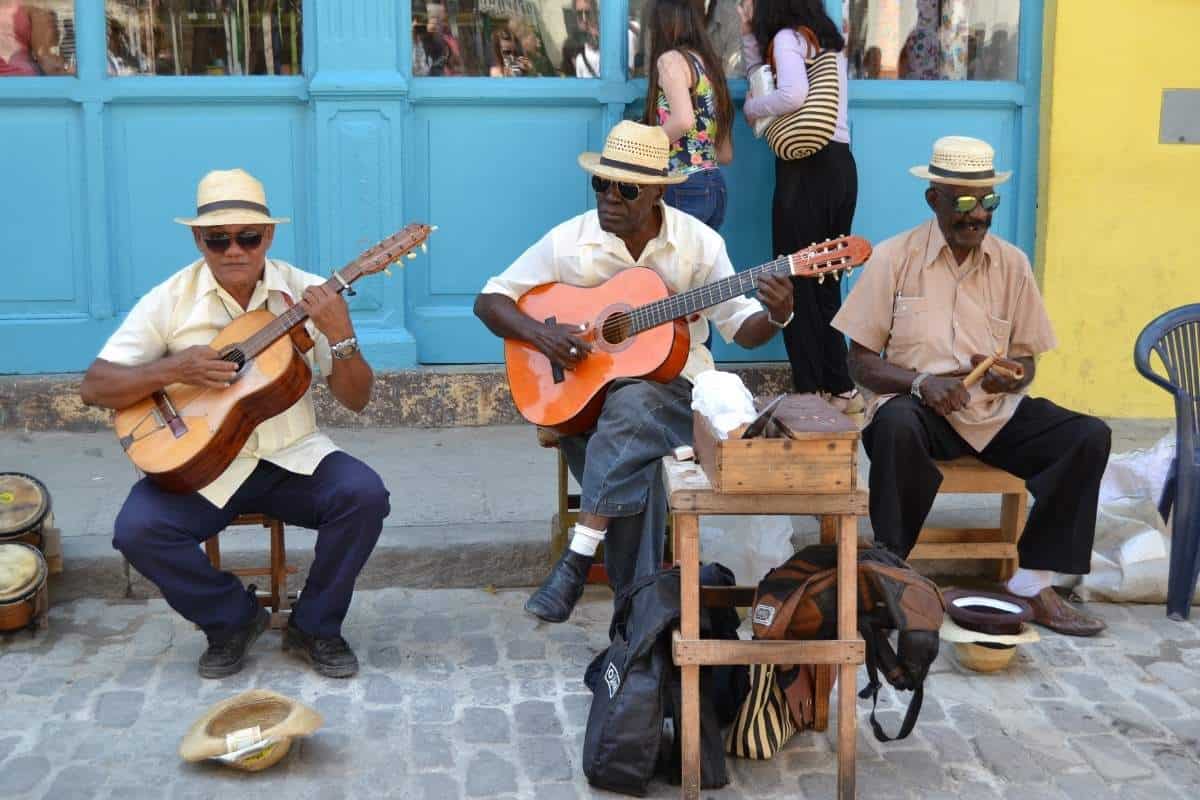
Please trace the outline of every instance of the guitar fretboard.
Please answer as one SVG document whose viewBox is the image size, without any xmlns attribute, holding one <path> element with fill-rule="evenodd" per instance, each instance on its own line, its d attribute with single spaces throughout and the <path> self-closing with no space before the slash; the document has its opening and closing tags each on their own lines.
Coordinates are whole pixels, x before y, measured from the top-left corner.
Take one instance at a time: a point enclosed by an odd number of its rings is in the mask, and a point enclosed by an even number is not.
<svg viewBox="0 0 1200 800">
<path fill-rule="evenodd" d="M 638 307 L 628 312 L 632 325 L 631 336 L 673 320 L 681 318 L 738 296 L 744 295 L 755 290 L 758 277 L 766 274 L 791 275 L 790 256 L 784 256 L 709 284 Z"/>
</svg>

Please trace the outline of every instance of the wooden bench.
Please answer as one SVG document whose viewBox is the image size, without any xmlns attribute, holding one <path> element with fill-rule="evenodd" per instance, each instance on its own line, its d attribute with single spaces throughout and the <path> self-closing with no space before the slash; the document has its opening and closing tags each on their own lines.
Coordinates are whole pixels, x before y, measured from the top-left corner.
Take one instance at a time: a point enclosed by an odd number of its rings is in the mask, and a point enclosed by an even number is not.
<svg viewBox="0 0 1200 800">
<path fill-rule="evenodd" d="M 231 569 L 231 573 L 239 577 L 269 577 L 268 591 L 257 591 L 258 599 L 261 605 L 271 610 L 271 627 L 278 630 L 285 625 L 293 602 L 298 594 L 289 591 L 286 576 L 297 573 L 297 568 L 286 561 L 284 526 L 280 520 L 260 514 L 240 514 L 231 522 L 229 526 L 260 526 L 270 530 L 270 549 L 268 566 Z M 214 568 L 221 569 L 221 553 L 218 533 L 204 543 L 206 554 Z"/>
<path fill-rule="evenodd" d="M 980 528 L 923 528 L 916 545 L 909 555 L 909 560 L 956 560 L 973 559 L 998 561 L 998 576 L 1002 581 L 1011 576 L 1018 566 L 1018 544 L 1027 516 L 1027 493 L 1023 479 L 1002 470 L 986 465 L 971 456 L 937 464 L 944 477 L 938 494 L 1001 494 L 1001 513 L 998 527 Z"/>
</svg>

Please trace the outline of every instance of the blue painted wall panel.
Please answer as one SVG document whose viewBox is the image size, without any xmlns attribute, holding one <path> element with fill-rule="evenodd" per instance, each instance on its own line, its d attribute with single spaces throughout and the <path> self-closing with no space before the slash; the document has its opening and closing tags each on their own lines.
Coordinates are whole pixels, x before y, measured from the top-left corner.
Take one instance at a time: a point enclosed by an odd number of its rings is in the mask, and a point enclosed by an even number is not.
<svg viewBox="0 0 1200 800">
<path fill-rule="evenodd" d="M 0 286 L 0 315 L 11 317 L 78 314 L 87 310 L 88 283 L 81 257 L 83 237 L 80 203 L 81 166 L 78 110 L 72 107 L 41 106 L 5 108 L 0 118 L 0 170 L 4 185 L 0 206 L 0 254 L 6 266 Z"/>
</svg>

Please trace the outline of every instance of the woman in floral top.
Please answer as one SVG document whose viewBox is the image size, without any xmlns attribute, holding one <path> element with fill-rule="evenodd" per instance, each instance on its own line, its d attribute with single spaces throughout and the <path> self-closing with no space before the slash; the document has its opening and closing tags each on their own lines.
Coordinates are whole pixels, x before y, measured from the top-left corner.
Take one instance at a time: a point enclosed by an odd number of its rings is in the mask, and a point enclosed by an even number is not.
<svg viewBox="0 0 1200 800">
<path fill-rule="evenodd" d="M 668 187 L 664 202 L 699 219 L 715 230 L 723 223 L 726 204 L 726 187 L 719 165 L 729 163 L 733 156 L 731 129 L 733 109 L 720 60 L 716 57 L 706 32 L 704 20 L 694 0 L 654 0 L 649 15 L 651 30 L 651 53 L 645 122 L 662 126 L 672 144 L 670 168 L 672 174 L 686 174 L 688 181 Z"/>
</svg>

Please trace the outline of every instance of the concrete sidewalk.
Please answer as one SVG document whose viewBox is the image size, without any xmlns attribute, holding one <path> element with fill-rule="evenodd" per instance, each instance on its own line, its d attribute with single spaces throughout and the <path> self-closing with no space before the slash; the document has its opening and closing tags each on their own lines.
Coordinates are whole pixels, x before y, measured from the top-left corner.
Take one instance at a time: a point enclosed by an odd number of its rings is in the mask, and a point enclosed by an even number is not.
<svg viewBox="0 0 1200 800">
<path fill-rule="evenodd" d="M 360 588 L 524 586 L 539 584 L 548 565 L 551 518 L 556 508 L 556 451 L 538 447 L 532 426 L 444 428 L 333 429 L 330 433 L 340 446 L 378 470 L 391 492 L 392 510 L 381 539 L 358 584 Z M 0 433 L 0 470 L 26 472 L 43 480 L 51 493 L 56 524 L 63 532 L 65 572 L 51 583 L 55 601 L 85 596 L 122 598 L 125 586 L 121 558 L 111 547 L 112 523 L 136 475 L 111 433 Z M 999 512 L 999 498 L 952 496 L 939 499 L 930 524 L 971 526 L 993 524 Z M 1114 453 L 1151 445 L 1172 427 L 1166 420 L 1114 420 Z M 255 529 L 239 528 L 222 536 L 222 553 L 234 567 L 252 560 L 267 547 L 267 537 Z M 299 528 L 287 528 L 288 554 L 303 571 L 307 569 L 315 534 Z M 797 517 L 793 527 L 802 534 L 816 531 L 816 521 Z M 865 487 L 866 457 L 859 459 Z M 154 591 L 142 580 L 137 590 Z"/>
</svg>

